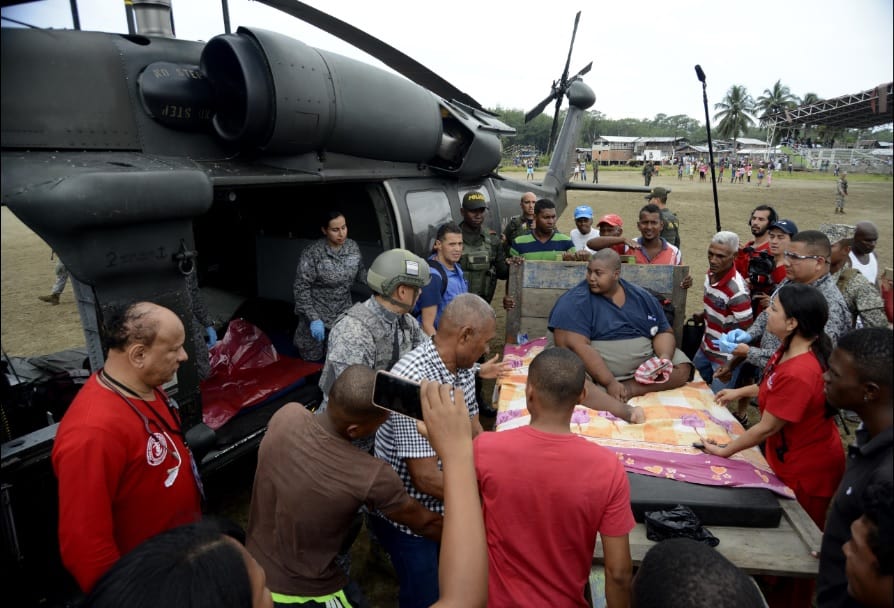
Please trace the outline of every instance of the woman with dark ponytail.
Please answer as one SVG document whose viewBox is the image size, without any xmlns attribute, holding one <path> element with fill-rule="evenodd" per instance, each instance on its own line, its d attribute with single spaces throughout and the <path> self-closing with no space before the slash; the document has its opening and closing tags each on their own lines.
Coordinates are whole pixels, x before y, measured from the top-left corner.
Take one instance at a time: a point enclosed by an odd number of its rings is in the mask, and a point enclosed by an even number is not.
<svg viewBox="0 0 894 608">
<path fill-rule="evenodd" d="M 845 457 L 838 429 L 826 406 L 823 376 L 832 348 L 831 342 L 824 329 L 828 316 L 828 305 L 822 292 L 806 284 L 790 283 L 779 289 L 770 305 L 767 328 L 783 342 L 769 361 L 760 384 L 717 392 L 715 400 L 723 404 L 743 398 L 757 397 L 761 414 L 761 421 L 723 447 L 710 441 L 706 442 L 705 451 L 719 456 L 728 457 L 744 449 L 764 443 L 764 455 L 777 476 L 794 491 L 798 501 L 821 530 L 824 526 L 827 509 L 844 472 Z"/>
</svg>

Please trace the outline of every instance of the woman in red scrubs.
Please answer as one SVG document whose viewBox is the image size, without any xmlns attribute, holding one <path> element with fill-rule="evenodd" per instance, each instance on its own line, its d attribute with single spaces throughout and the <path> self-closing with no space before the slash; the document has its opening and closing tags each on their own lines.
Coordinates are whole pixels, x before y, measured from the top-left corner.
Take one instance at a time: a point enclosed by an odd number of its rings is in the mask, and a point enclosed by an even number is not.
<svg viewBox="0 0 894 608">
<path fill-rule="evenodd" d="M 723 447 L 710 440 L 705 443 L 705 452 L 726 457 L 764 442 L 764 455 L 777 476 L 794 491 L 797 500 L 819 528 L 823 529 L 828 506 L 844 473 L 845 457 L 838 429 L 825 404 L 823 375 L 831 349 L 831 342 L 823 331 L 828 315 L 828 306 L 822 293 L 808 285 L 792 283 L 780 288 L 770 304 L 767 329 L 782 340 L 782 345 L 771 358 L 764 372 L 761 384 L 723 390 L 717 393 L 715 400 L 723 404 L 743 398 L 757 397 L 762 418 L 758 423 Z"/>
</svg>

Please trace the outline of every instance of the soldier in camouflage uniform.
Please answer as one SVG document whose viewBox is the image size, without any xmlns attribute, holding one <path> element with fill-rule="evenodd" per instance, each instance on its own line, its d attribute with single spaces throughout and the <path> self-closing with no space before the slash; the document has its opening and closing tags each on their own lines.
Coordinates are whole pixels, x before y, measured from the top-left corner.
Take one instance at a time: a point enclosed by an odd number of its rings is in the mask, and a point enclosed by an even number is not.
<svg viewBox="0 0 894 608">
<path fill-rule="evenodd" d="M 294 311 L 298 318 L 293 340 L 300 357 L 309 361 L 323 361 L 326 351 L 326 331 L 330 330 L 337 318 L 352 305 L 351 287 L 354 282 L 364 281 L 366 271 L 358 244 L 347 236 L 348 232 L 344 215 L 332 209 L 322 217 L 320 226 L 324 237 L 313 242 L 302 250 L 296 272 L 293 287 L 295 305 Z"/>
<path fill-rule="evenodd" d="M 653 165 L 651 161 L 645 161 L 643 167 L 642 174 L 644 178 L 644 185 L 649 188 L 651 181 L 654 171 Z"/>
<path fill-rule="evenodd" d="M 497 281 L 508 279 L 508 267 L 506 262 L 505 251 L 501 245 L 501 240 L 494 231 L 483 228 L 487 207 L 485 199 L 481 192 L 473 191 L 464 195 L 461 210 L 463 220 L 460 224 L 463 241 L 463 252 L 460 262 L 470 293 L 474 293 L 490 303 L 493 297 Z"/>
<path fill-rule="evenodd" d="M 504 231 L 503 242 L 504 253 L 508 258 L 508 253 L 514 239 L 519 236 L 527 233 L 531 231 L 533 227 L 534 215 L 534 206 L 537 200 L 536 194 L 530 192 L 525 192 L 521 198 L 520 205 L 523 214 L 511 217 Z"/>
<path fill-rule="evenodd" d="M 485 199 L 481 192 L 471 191 L 463 197 L 461 212 L 464 219 L 460 224 L 464 246 L 460 264 L 464 271 L 469 293 L 474 293 L 490 303 L 493 297 L 498 280 L 508 279 L 508 268 L 505 249 L 496 233 L 483 227 L 485 214 L 487 207 Z M 476 375 L 476 394 L 481 414 L 487 416 L 495 416 L 497 411 L 483 400 L 481 377 Z M 477 363 L 483 363 L 485 359 L 483 355 Z M 524 210 L 524 196 L 522 205 Z"/>
<path fill-rule="evenodd" d="M 362 364 L 377 370 L 387 370 L 406 353 L 418 346 L 426 337 L 411 313 L 422 287 L 428 284 L 430 279 L 430 268 L 425 260 L 406 250 L 394 249 L 380 254 L 371 265 L 367 274 L 367 283 L 375 293 L 364 302 L 355 303 L 333 326 L 329 338 L 328 350 L 319 385 L 324 395 L 321 409 L 325 409 L 329 392 L 337 377 L 351 364 Z"/>
<path fill-rule="evenodd" d="M 887 327 L 888 323 L 880 291 L 863 276 L 858 270 L 853 268 L 850 263 L 849 254 L 853 239 L 854 227 L 842 224 L 822 224 L 819 229 L 828 237 L 831 244 L 830 267 L 830 274 L 837 287 L 842 294 L 851 316 L 851 327 Z"/>
</svg>

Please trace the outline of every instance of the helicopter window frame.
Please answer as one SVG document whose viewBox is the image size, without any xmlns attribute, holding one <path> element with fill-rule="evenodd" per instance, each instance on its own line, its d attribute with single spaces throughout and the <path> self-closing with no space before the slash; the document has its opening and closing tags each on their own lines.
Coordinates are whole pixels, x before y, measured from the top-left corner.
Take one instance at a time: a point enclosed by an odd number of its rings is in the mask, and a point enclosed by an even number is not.
<svg viewBox="0 0 894 608">
<path fill-rule="evenodd" d="M 439 226 L 446 222 L 455 221 L 453 215 L 448 194 L 442 189 L 435 189 L 429 188 L 406 191 L 405 197 L 413 238 L 416 239 L 419 250 L 431 252 L 433 247 L 437 230 Z"/>
</svg>

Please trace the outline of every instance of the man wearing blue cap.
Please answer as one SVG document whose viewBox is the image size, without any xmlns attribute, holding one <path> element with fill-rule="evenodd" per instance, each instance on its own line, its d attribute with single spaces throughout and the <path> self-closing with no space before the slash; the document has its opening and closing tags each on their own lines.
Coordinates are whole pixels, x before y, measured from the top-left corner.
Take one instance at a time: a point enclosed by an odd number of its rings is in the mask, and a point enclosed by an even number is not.
<svg viewBox="0 0 894 608">
<path fill-rule="evenodd" d="M 586 205 L 582 205 L 575 208 L 574 215 L 574 220 L 577 227 L 571 230 L 570 235 L 575 247 L 578 252 L 585 252 L 590 255 L 596 251 L 587 248 L 587 241 L 599 235 L 592 230 L 593 218 L 593 212 L 591 207 Z"/>
</svg>

